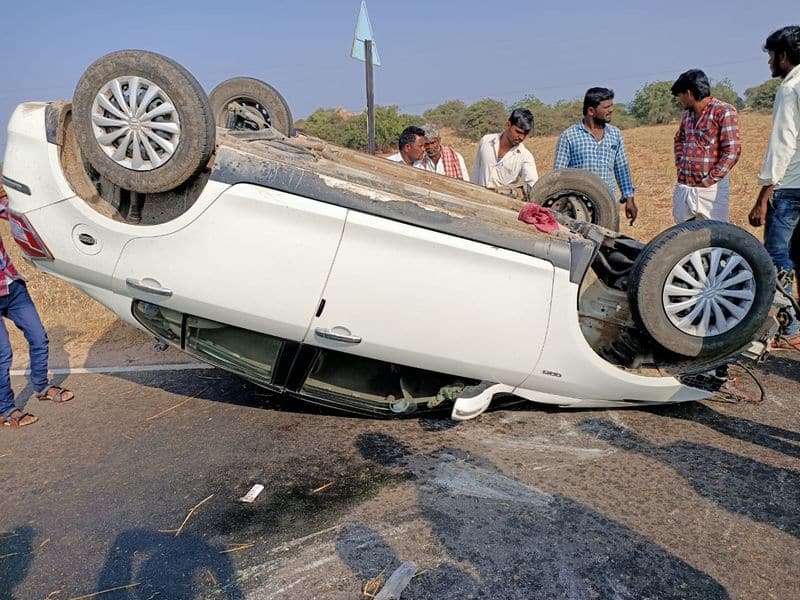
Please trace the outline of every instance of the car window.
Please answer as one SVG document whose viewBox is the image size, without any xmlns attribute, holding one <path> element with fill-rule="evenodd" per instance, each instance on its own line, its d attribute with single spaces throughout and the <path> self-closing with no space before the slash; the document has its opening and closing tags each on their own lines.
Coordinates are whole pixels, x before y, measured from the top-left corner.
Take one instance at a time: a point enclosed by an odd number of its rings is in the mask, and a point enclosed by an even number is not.
<svg viewBox="0 0 800 600">
<path fill-rule="evenodd" d="M 154 334 L 168 342 L 181 346 L 183 321 L 183 314 L 179 312 L 147 302 L 139 301 L 133 302 L 133 315 L 138 321 Z"/>
<path fill-rule="evenodd" d="M 310 371 L 300 390 L 301 394 L 315 398 L 328 405 L 377 414 L 405 414 L 452 406 L 452 400 L 461 393 L 466 385 L 473 385 L 478 382 L 473 380 L 356 356 L 336 351 L 320 349 L 312 363 Z"/>
<path fill-rule="evenodd" d="M 269 385 L 272 381 L 272 374 L 284 344 L 283 340 L 268 335 L 197 317 L 187 316 L 186 327 L 185 351 L 222 368 L 241 374 L 254 381 Z"/>
<path fill-rule="evenodd" d="M 284 340 L 269 335 L 182 313 L 143 301 L 134 301 L 133 314 L 145 327 L 155 334 L 183 348 L 186 352 L 214 365 L 241 375 L 258 383 L 269 385 L 273 383 L 273 372 L 284 346 Z"/>
</svg>

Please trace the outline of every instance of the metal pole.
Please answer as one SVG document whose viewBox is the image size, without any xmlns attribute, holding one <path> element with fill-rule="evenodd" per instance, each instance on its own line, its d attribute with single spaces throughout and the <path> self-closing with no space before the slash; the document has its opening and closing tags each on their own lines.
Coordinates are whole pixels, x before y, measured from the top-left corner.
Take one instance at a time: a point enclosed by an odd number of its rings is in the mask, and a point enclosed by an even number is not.
<svg viewBox="0 0 800 600">
<path fill-rule="evenodd" d="M 376 151 L 375 128 L 374 100 L 373 89 L 373 75 L 372 52 L 372 40 L 365 40 L 365 47 L 366 81 L 367 107 L 368 153 L 375 156 Z"/>
</svg>

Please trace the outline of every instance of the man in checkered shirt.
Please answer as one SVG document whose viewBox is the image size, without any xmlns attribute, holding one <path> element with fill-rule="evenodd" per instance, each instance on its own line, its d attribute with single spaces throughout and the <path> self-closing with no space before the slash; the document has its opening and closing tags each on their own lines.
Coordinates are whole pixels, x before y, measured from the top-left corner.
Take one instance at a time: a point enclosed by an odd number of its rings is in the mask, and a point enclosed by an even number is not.
<svg viewBox="0 0 800 600">
<path fill-rule="evenodd" d="M 583 107 L 583 119 L 565 130 L 558 139 L 553 169 L 570 168 L 578 168 L 588 170 L 600 176 L 606 183 L 611 191 L 612 196 L 616 196 L 616 183 L 619 184 L 621 195 L 620 202 L 624 204 L 626 217 L 632 226 L 639 212 L 634 200 L 634 189 L 621 131 L 610 123 L 614 108 L 614 91 L 608 88 L 594 87 L 586 91 Z"/>
<path fill-rule="evenodd" d="M 704 72 L 698 69 L 692 69 L 681 74 L 670 89 L 685 110 L 678 130 L 674 139 L 675 162 L 677 170 L 677 183 L 673 198 L 673 216 L 676 223 L 697 219 L 729 220 L 729 184 L 727 176 L 741 155 L 741 148 L 737 112 L 734 107 L 711 96 L 709 80 Z"/>
<path fill-rule="evenodd" d="M 30 368 L 30 381 L 38 399 L 59 403 L 71 400 L 74 396 L 73 392 L 49 383 L 48 372 L 49 341 L 34 304 L 28 292 L 25 280 L 16 269 L 11 261 L 0 236 L 0 427 L 17 428 L 37 423 L 39 417 L 17 408 L 10 378 L 10 368 L 12 364 L 13 353 L 4 318 L 9 319 L 21 330 L 29 346 Z M 0 218 L 8 219 L 8 199 L 2 184 L 0 184 Z"/>
</svg>

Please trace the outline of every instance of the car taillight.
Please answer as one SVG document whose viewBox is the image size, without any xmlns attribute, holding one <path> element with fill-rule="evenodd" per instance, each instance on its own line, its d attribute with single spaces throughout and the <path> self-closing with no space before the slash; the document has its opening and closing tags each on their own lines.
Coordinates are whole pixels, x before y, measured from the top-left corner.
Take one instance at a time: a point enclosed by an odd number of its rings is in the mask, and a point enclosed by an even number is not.
<svg viewBox="0 0 800 600">
<path fill-rule="evenodd" d="M 26 217 L 23 215 L 15 213 L 9 210 L 8 213 L 12 236 L 25 255 L 32 259 L 54 260 L 54 257 Z"/>
</svg>

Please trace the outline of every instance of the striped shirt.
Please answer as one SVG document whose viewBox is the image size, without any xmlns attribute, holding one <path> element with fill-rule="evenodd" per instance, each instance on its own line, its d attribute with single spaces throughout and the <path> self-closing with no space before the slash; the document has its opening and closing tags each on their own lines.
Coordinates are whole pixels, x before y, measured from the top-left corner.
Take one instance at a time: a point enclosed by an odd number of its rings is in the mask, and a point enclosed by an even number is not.
<svg viewBox="0 0 800 600">
<path fill-rule="evenodd" d="M 691 109 L 685 110 L 674 140 L 674 149 L 678 183 L 694 187 L 710 187 L 726 177 L 741 155 L 741 147 L 738 123 L 738 114 L 735 108 L 731 105 L 712 97 L 710 101 L 699 116 Z"/>
<path fill-rule="evenodd" d="M 601 177 L 608 185 L 612 195 L 616 197 L 616 184 L 619 184 L 622 199 L 633 198 L 635 192 L 621 132 L 617 127 L 606 123 L 603 138 L 598 141 L 581 120 L 568 128 L 560 135 L 557 144 L 554 165 L 554 169 L 569 168 L 578 168 L 590 171 Z"/>
</svg>

